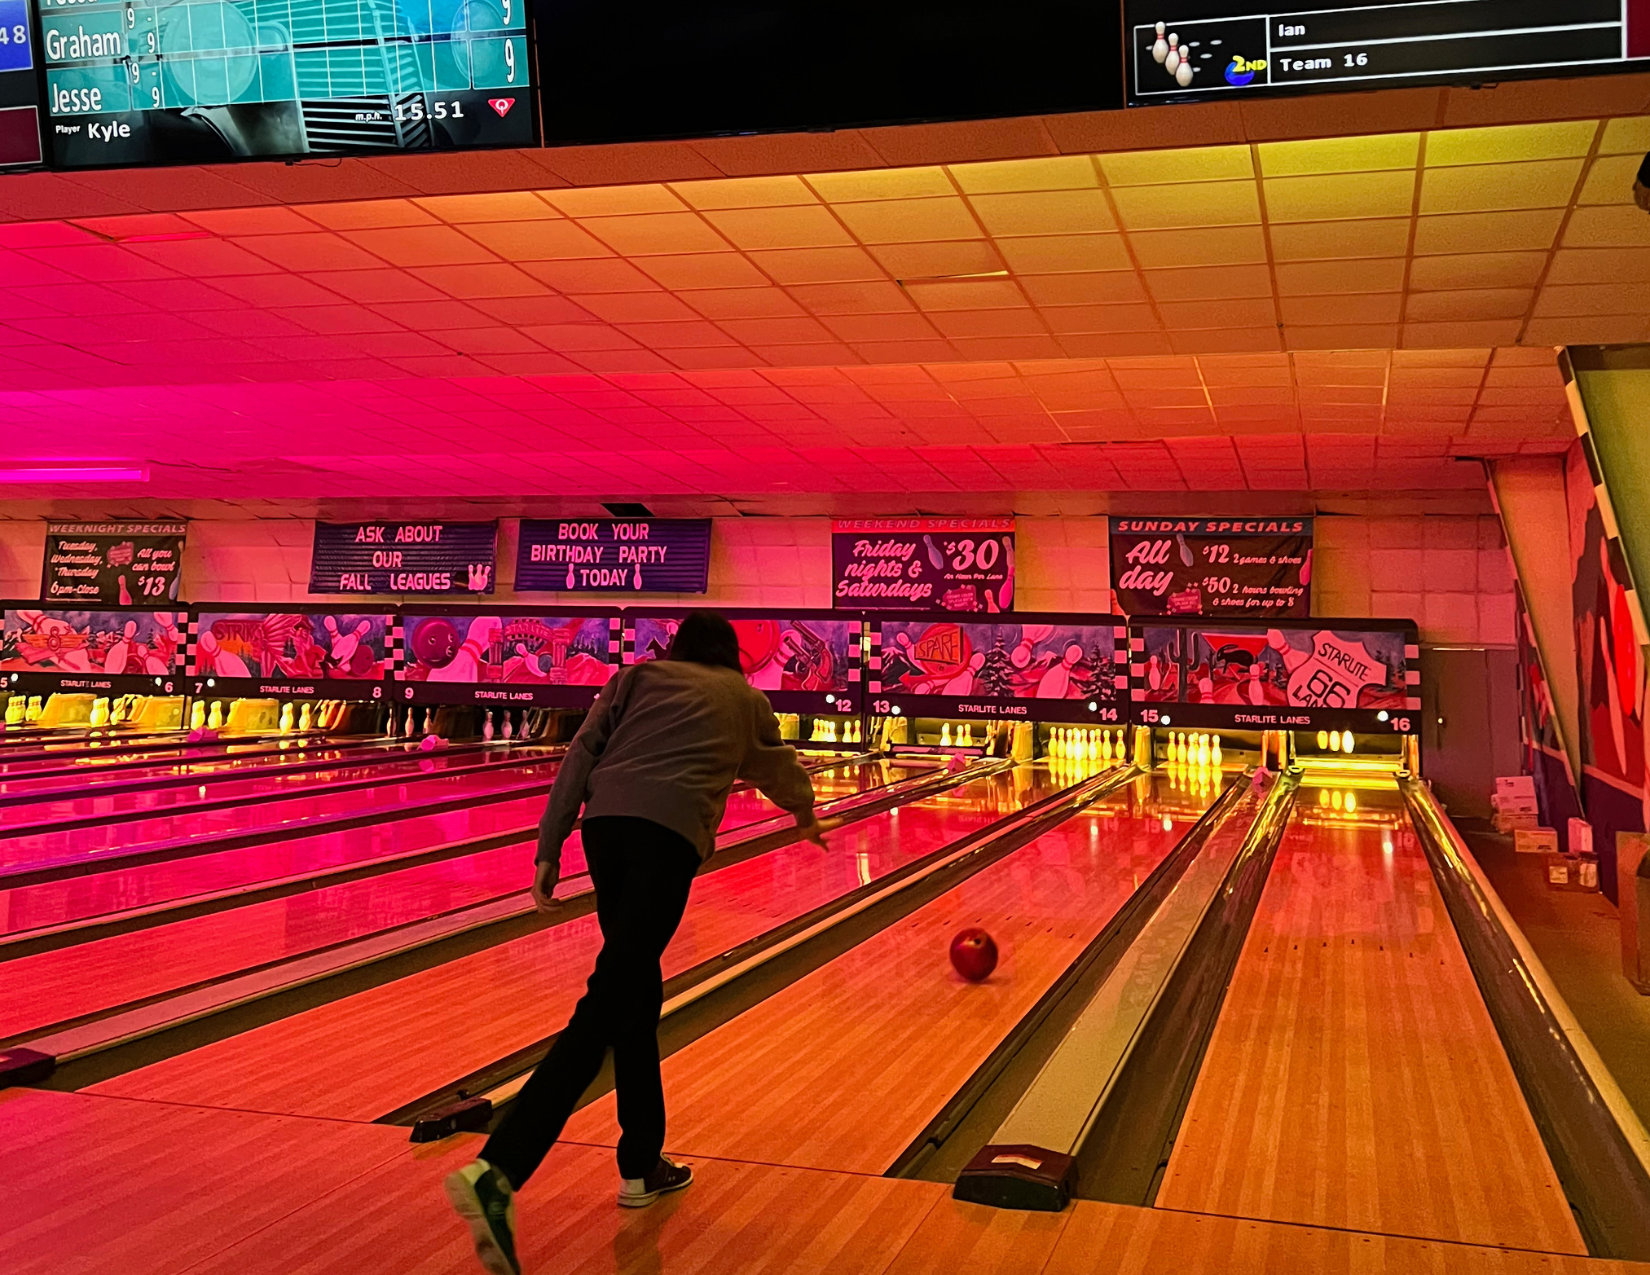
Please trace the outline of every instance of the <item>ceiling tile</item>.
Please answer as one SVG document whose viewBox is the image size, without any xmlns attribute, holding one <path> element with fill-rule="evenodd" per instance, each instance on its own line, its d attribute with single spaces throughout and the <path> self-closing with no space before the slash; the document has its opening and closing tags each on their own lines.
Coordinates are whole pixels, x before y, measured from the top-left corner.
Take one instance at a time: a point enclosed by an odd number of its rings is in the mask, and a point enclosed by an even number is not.
<svg viewBox="0 0 1650 1275">
<path fill-rule="evenodd" d="M 712 210 L 704 214 L 713 226 L 736 246 L 746 250 L 829 247 L 852 244 L 851 236 L 824 207 L 811 206 L 746 210 Z"/>
<path fill-rule="evenodd" d="M 562 188 L 541 192 L 543 198 L 566 216 L 579 218 L 674 212 L 684 211 L 686 205 L 665 186 L 656 184 Z"/>
<path fill-rule="evenodd" d="M 1403 258 L 1281 263 L 1275 268 L 1278 292 L 1282 296 L 1317 295 L 1340 293 L 1398 292 L 1402 290 L 1407 260 Z"/>
<path fill-rule="evenodd" d="M 957 186 L 966 194 L 975 195 L 1000 193 L 1078 189 L 1097 186 L 1099 181 L 1093 161 L 1087 156 L 1060 156 L 1048 158 L 999 161 L 977 164 L 956 164 L 949 166 L 949 171 Z"/>
<path fill-rule="evenodd" d="M 1532 210 L 1421 217 L 1416 224 L 1415 252 L 1422 255 L 1471 253 L 1492 245 L 1501 250 L 1546 250 L 1552 246 L 1563 219 L 1561 210 Z"/>
<path fill-rule="evenodd" d="M 713 252 L 728 250 L 728 244 L 695 213 L 677 212 L 624 216 L 583 218 L 579 223 L 582 229 L 624 256 Z"/>
<path fill-rule="evenodd" d="M 699 209 L 753 208 L 817 203 L 817 197 L 798 176 L 776 176 L 772 177 L 732 178 L 706 181 L 675 183 L 670 188 L 675 195 L 691 207 Z"/>
<path fill-rule="evenodd" d="M 1249 148 L 1245 146 L 1226 146 L 1154 151 L 1147 150 L 1097 156 L 1097 160 L 1109 184 L 1116 187 L 1241 179 L 1253 178 L 1254 172 Z"/>
<path fill-rule="evenodd" d="M 1131 269 L 1132 265 L 1123 237 L 1117 234 L 1045 236 L 1003 239 L 996 247 L 1011 270 L 1019 274 L 1038 274 Z"/>
<path fill-rule="evenodd" d="M 835 207 L 836 214 L 859 241 L 867 245 L 977 239 L 984 239 L 984 234 L 962 199 L 953 196 L 949 198 L 874 201 L 842 204 Z"/>
<path fill-rule="evenodd" d="M 1408 254 L 1413 222 L 1408 217 L 1400 219 L 1341 221 L 1314 223 L 1275 224 L 1268 227 L 1274 258 L 1279 262 L 1294 261 L 1390 257 L 1402 257 Z"/>
<path fill-rule="evenodd" d="M 1210 266 L 1264 263 L 1267 259 L 1265 232 L 1258 226 L 1207 229 L 1186 229 L 1163 231 L 1135 231 L 1129 235 L 1129 244 L 1144 268 L 1164 268 L 1190 266 Z"/>
<path fill-rule="evenodd" d="M 1509 164 L 1430 168 L 1423 176 L 1420 211 L 1424 214 L 1492 211 L 1529 208 L 1563 208 L 1571 202 L 1585 163 L 1581 158 Z"/>
<path fill-rule="evenodd" d="M 972 207 L 987 231 L 994 236 L 1005 236 L 1097 233 L 1115 229 L 1115 221 L 1104 196 L 1098 189 L 979 195 L 971 197 Z"/>
<path fill-rule="evenodd" d="M 1181 188 L 1174 186 L 1126 187 L 1112 191 L 1122 226 L 1129 231 L 1158 230 L 1182 227 L 1204 227 L 1258 224 L 1261 220 L 1257 188 L 1252 181 L 1211 183 L 1199 186 L 1196 199 L 1189 199 Z"/>
<path fill-rule="evenodd" d="M 1257 146 L 1262 174 L 1268 178 L 1316 174 L 1358 172 L 1385 169 L 1415 169 L 1419 159 L 1420 135 L 1415 133 L 1396 133 L 1384 136 L 1322 139 L 1266 143 Z"/>
<path fill-rule="evenodd" d="M 1428 167 L 1581 157 L 1588 153 L 1598 128 L 1596 121 L 1584 121 L 1522 125 L 1504 125 L 1490 128 L 1438 130 L 1428 134 L 1426 160 Z"/>
<path fill-rule="evenodd" d="M 1285 222 L 1383 218 L 1408 215 L 1414 203 L 1415 176 L 1412 170 L 1269 178 L 1264 183 L 1268 219 L 1274 223 Z"/>
</svg>

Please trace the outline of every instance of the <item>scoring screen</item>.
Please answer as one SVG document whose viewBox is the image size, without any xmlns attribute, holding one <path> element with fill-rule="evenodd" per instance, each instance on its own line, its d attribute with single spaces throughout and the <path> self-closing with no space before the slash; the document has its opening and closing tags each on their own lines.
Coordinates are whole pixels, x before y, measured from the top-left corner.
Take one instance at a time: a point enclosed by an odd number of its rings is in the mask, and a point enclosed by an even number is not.
<svg viewBox="0 0 1650 1275">
<path fill-rule="evenodd" d="M 1130 106 L 1258 92 L 1322 92 L 1431 83 L 1469 82 L 1614 70 L 1650 54 L 1650 0 L 1414 0 L 1410 3 L 1370 4 L 1362 0 L 1321 0 L 1311 8 L 1269 10 L 1250 0 L 1124 0 Z"/>
<path fill-rule="evenodd" d="M 50 159 L 60 167 L 86 167 L 529 145 L 536 138 L 524 0 L 36 0 L 40 15 Z"/>
</svg>

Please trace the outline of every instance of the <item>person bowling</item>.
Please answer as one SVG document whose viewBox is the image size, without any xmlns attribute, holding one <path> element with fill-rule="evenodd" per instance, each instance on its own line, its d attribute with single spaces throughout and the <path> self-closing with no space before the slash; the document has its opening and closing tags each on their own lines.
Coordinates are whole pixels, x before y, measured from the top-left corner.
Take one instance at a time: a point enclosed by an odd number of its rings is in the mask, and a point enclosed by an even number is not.
<svg viewBox="0 0 1650 1275">
<path fill-rule="evenodd" d="M 581 835 L 603 941 L 587 986 L 568 1023 L 474 1161 L 445 1178 L 447 1199 L 470 1228 L 480 1264 L 494 1275 L 518 1275 L 513 1196 L 538 1168 L 612 1048 L 619 1124 L 620 1206 L 643 1207 L 692 1183 L 692 1170 L 663 1156 L 665 1114 L 657 1036 L 662 1003 L 661 956 L 681 921 L 695 874 L 710 855 L 734 780 L 747 780 L 795 819 L 802 838 L 824 846 L 824 829 L 814 816 L 812 782 L 787 744 L 766 695 L 745 681 L 734 628 L 720 613 L 699 610 L 684 618 L 664 659 L 633 665 L 607 681 L 570 745 L 541 820 L 532 895 L 540 912 L 554 912 L 562 847 L 583 807 Z"/>
</svg>

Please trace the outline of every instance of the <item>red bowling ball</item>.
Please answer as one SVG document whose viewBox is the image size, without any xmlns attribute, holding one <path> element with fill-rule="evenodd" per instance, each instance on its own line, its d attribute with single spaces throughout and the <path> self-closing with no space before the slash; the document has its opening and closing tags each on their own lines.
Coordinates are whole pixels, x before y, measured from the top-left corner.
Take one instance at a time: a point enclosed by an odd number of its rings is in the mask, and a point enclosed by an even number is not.
<svg viewBox="0 0 1650 1275">
<path fill-rule="evenodd" d="M 997 945 L 987 932 L 977 927 L 969 927 L 958 932 L 951 941 L 949 952 L 952 965 L 962 977 L 972 982 L 983 981 L 995 970 L 999 957 Z"/>
</svg>

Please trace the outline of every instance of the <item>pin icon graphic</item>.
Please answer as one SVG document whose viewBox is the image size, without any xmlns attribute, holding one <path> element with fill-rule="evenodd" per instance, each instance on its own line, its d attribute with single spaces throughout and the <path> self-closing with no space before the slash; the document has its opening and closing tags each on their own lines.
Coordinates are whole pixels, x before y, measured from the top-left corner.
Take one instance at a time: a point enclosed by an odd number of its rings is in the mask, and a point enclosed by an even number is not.
<svg viewBox="0 0 1650 1275">
<path fill-rule="evenodd" d="M 515 103 L 515 98 L 496 98 L 487 100 L 489 105 L 501 118 L 507 115 Z"/>
</svg>

